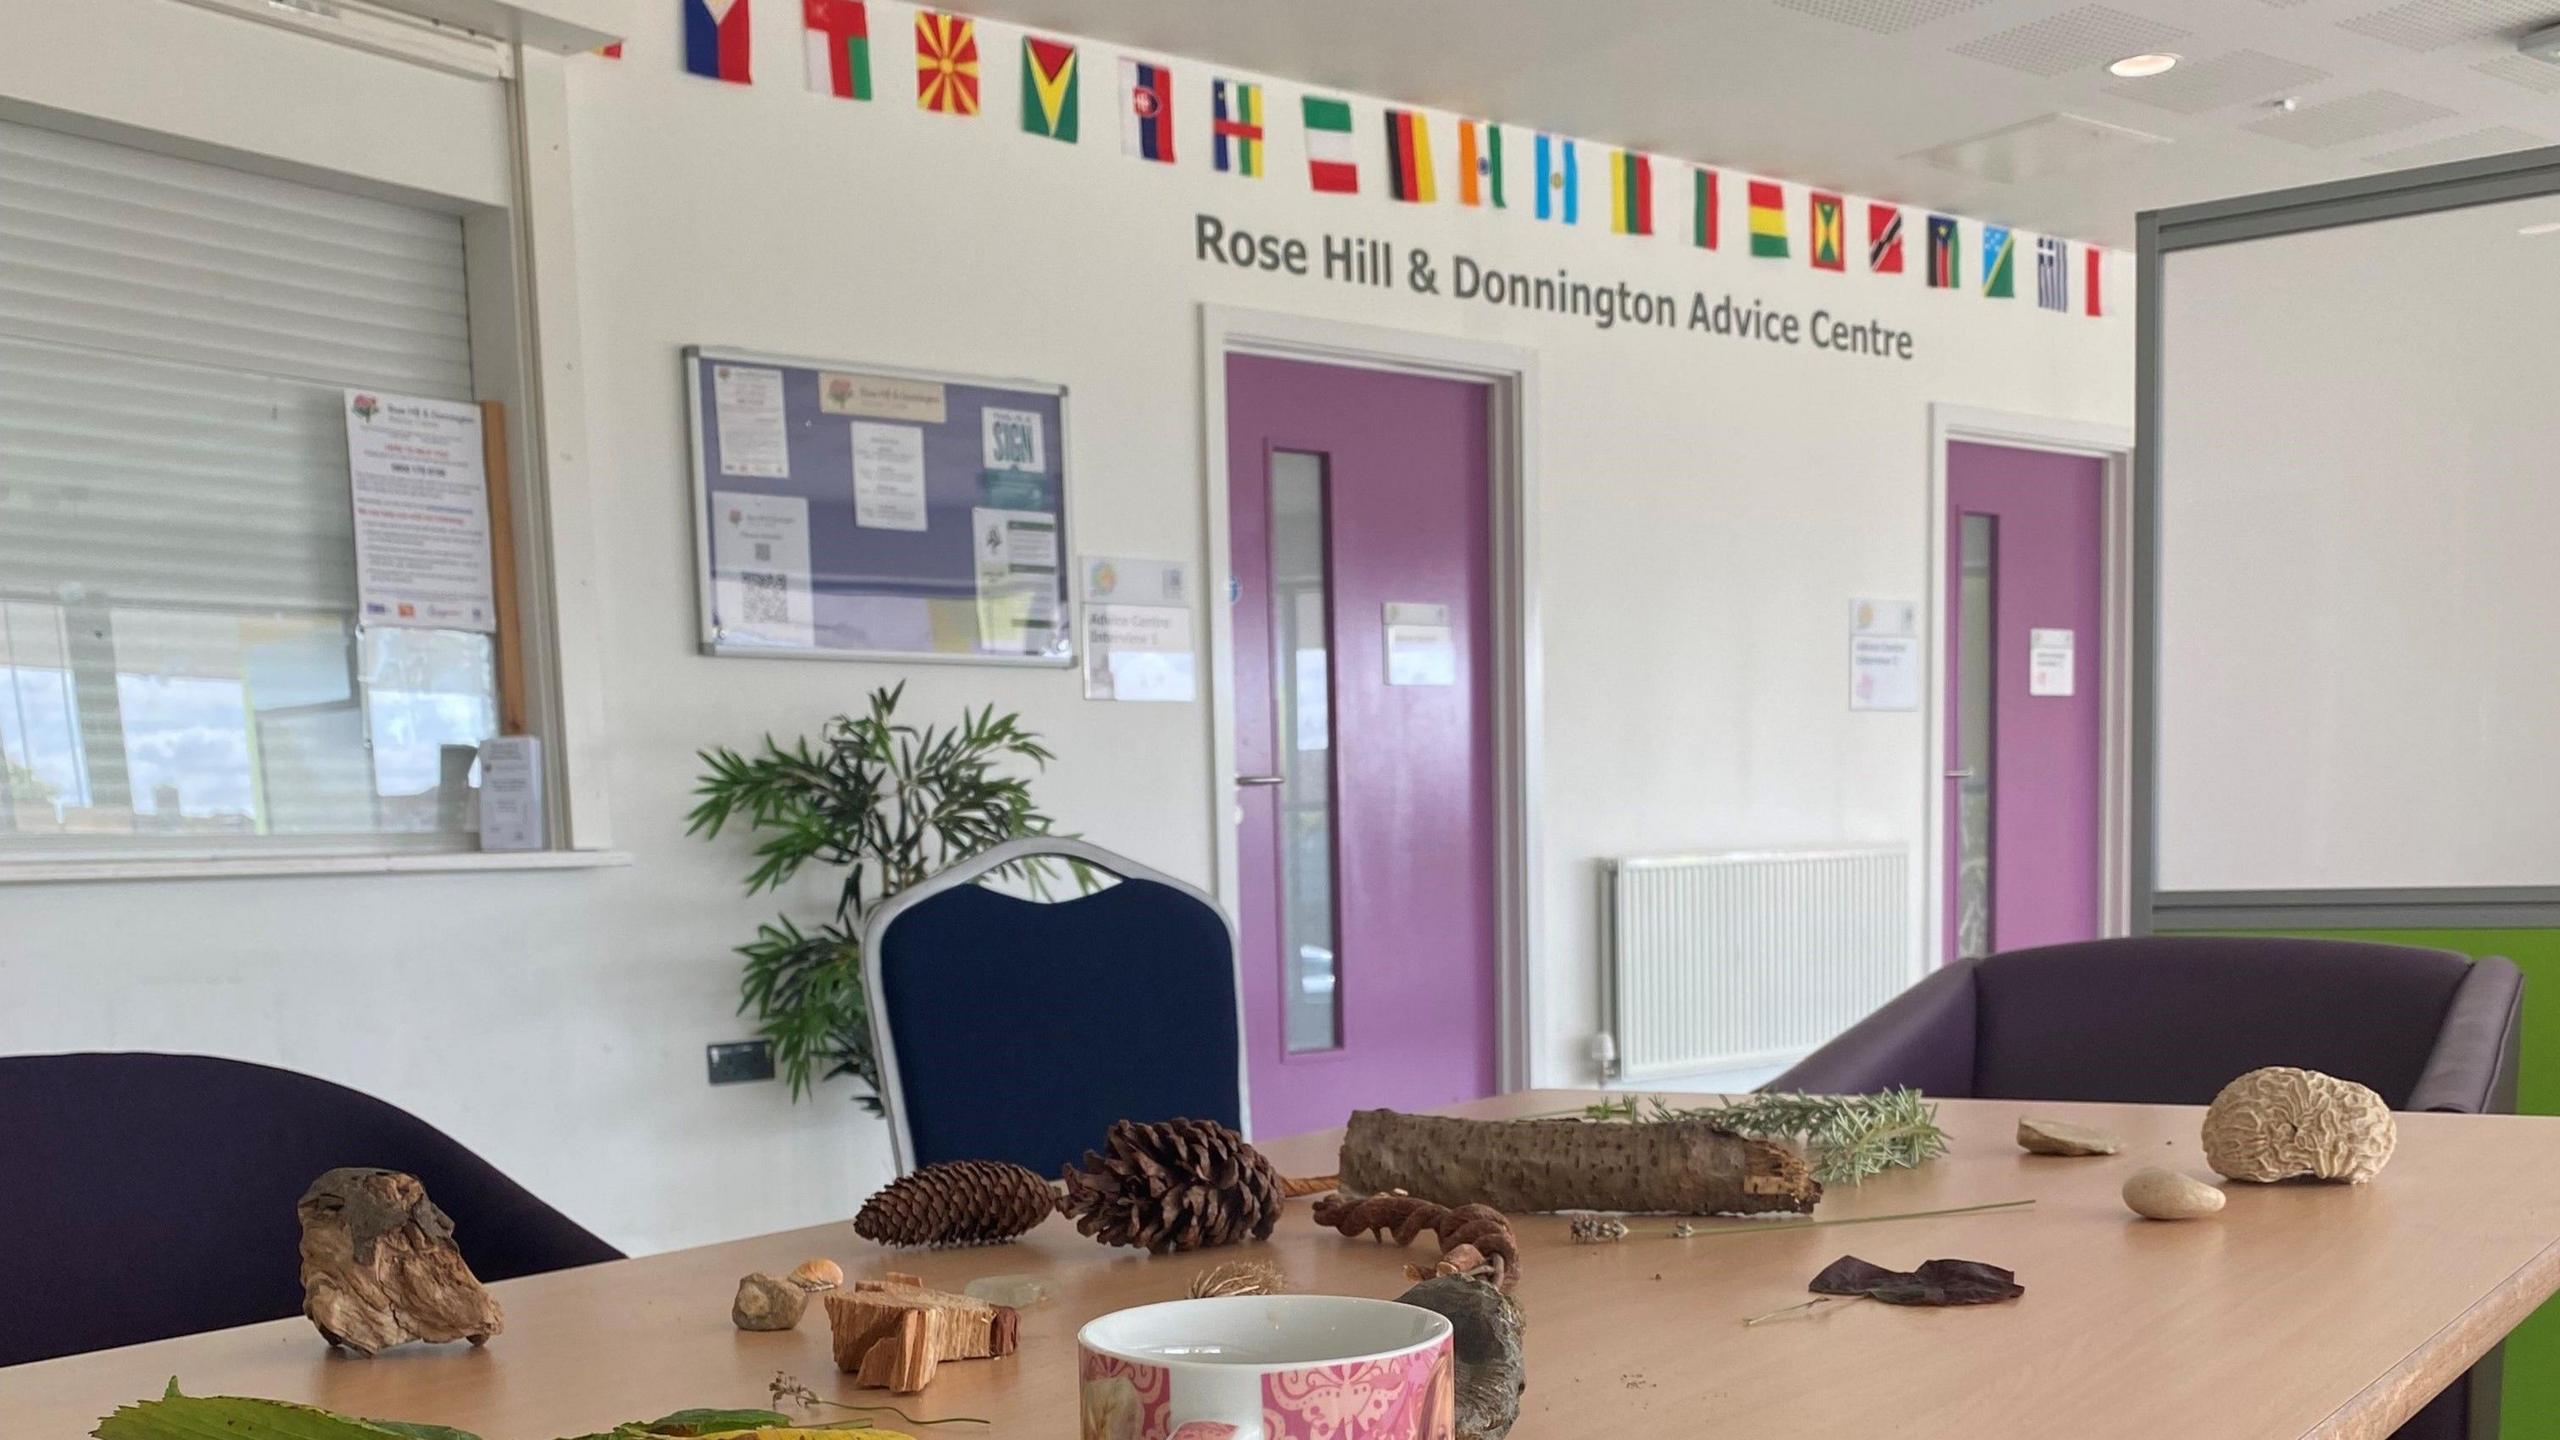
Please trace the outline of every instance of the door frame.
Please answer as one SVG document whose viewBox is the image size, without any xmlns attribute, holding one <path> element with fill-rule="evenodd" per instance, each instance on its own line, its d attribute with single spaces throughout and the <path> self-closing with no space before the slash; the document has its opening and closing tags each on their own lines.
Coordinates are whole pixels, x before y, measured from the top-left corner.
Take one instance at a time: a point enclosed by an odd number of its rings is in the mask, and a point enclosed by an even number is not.
<svg viewBox="0 0 2560 1440">
<path fill-rule="evenodd" d="M 1534 350 L 1496 343 L 1207 303 L 1200 311 L 1209 702 L 1205 712 L 1213 764 L 1209 804 L 1217 899 L 1233 914 L 1242 898 L 1234 806 L 1236 693 L 1230 589 L 1228 444 L 1225 363 L 1230 354 L 1258 355 L 1486 384 L 1490 400 L 1490 501 L 1495 802 L 1499 828 L 1496 855 L 1496 1078 L 1503 1093 L 1527 1088 L 1534 1002 L 1529 961 L 1537 940 L 1542 872 L 1538 828 L 1542 781 L 1542 687 L 1536 554 L 1538 363 Z"/>
<path fill-rule="evenodd" d="M 1961 441 L 2096 458 L 2104 464 L 2102 507 L 2101 765 L 2100 908 L 2098 934 L 2110 937 L 2131 933 L 2131 754 L 2132 728 L 2133 430 L 2127 427 L 1935 402 L 1929 406 L 1928 588 L 1921 612 L 1928 617 L 1927 682 L 1923 704 L 1924 878 L 1921 931 L 1925 974 L 1946 964 L 1944 932 L 1948 857 L 1945 836 L 1945 761 L 1948 664 L 1945 639 L 1949 530 L 1947 523 L 1949 445 Z"/>
</svg>

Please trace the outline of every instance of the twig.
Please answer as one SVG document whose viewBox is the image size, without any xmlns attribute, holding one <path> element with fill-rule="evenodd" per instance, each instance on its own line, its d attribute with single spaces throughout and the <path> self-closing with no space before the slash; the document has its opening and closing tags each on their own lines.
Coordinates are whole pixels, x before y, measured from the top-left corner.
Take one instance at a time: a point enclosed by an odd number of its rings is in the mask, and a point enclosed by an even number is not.
<svg viewBox="0 0 2560 1440">
<path fill-rule="evenodd" d="M 1901 1212 L 1882 1215 L 1803 1219 L 1779 1221 L 1743 1221 L 1727 1227 L 1708 1230 L 1692 1230 L 1684 1236 L 1671 1229 L 1660 1233 L 1669 1238 L 1714 1238 L 1829 1226 L 1842 1226 L 1979 1213 L 2032 1206 L 2036 1202 L 2031 1198 L 2017 1200 L 1912 1212 Z"/>
<path fill-rule="evenodd" d="M 1766 1321 L 1803 1313 L 1808 1313 L 1817 1307 L 1840 1302 L 1871 1298 L 1864 1295 L 1847 1296 L 1822 1296 L 1806 1302 L 1747 1318 L 1742 1322 L 1746 1327 L 1755 1326 Z"/>
<path fill-rule="evenodd" d="M 917 1427 L 956 1424 L 991 1425 L 992 1421 L 979 1417 L 948 1417 L 937 1419 L 920 1419 L 910 1416 L 900 1408 L 890 1404 L 851 1404 L 821 1396 L 805 1384 L 786 1374 L 777 1372 L 769 1386 L 772 1402 L 778 1407 L 787 1400 L 813 1412 L 822 1406 L 857 1413 L 886 1413 L 896 1416 L 901 1423 Z"/>
</svg>

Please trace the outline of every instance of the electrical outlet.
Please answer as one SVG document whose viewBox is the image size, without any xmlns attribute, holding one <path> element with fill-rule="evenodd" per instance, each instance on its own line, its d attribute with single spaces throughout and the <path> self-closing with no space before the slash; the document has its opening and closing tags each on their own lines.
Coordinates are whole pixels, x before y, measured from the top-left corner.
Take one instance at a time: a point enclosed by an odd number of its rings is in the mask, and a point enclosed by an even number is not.
<svg viewBox="0 0 2560 1440">
<path fill-rule="evenodd" d="M 706 1046 L 709 1084 L 716 1085 L 773 1080 L 776 1073 L 770 1042 L 762 1039 L 746 1041 L 717 1043 Z"/>
</svg>

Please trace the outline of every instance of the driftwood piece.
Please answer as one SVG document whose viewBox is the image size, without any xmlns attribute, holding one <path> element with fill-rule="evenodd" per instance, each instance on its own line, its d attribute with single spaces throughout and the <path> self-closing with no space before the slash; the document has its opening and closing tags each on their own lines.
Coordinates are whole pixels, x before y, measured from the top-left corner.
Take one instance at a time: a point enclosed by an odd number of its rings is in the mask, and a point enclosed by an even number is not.
<svg viewBox="0 0 2560 1440">
<path fill-rule="evenodd" d="M 925 1289 L 917 1277 L 893 1273 L 881 1281 L 857 1281 L 851 1290 L 825 1296 L 835 1363 L 840 1371 L 854 1376 L 856 1385 L 913 1395 L 928 1386 L 942 1361 L 1010 1355 L 1017 1349 L 1019 1312 L 962 1295 Z"/>
<path fill-rule="evenodd" d="M 1418 1283 L 1398 1297 L 1401 1302 L 1437 1312 L 1453 1322 L 1455 1440 L 1503 1440 L 1516 1421 L 1525 1384 L 1525 1368 L 1522 1353 L 1522 1313 L 1515 1300 L 1484 1281 L 1468 1276 L 1444 1275 Z"/>
<path fill-rule="evenodd" d="M 1782 1145 L 1734 1136 L 1696 1119 L 1597 1124 L 1573 1119 L 1491 1121 L 1365 1110 L 1353 1112 L 1341 1151 L 1341 1190 L 1362 1197 L 1401 1190 L 1448 1205 L 1483 1204 L 1511 1213 L 1575 1210 L 1670 1214 L 1807 1213 L 1823 1194 L 1800 1156 Z"/>
<path fill-rule="evenodd" d="M 412 1339 L 438 1343 L 461 1339 L 478 1346 L 503 1329 L 502 1309 L 475 1278 L 453 1241 L 453 1222 L 431 1201 L 415 1176 L 380 1168 L 356 1167 L 330 1170 L 316 1179 L 298 1201 L 300 1278 L 305 1291 L 304 1312 L 328 1342 L 367 1356 Z"/>
</svg>

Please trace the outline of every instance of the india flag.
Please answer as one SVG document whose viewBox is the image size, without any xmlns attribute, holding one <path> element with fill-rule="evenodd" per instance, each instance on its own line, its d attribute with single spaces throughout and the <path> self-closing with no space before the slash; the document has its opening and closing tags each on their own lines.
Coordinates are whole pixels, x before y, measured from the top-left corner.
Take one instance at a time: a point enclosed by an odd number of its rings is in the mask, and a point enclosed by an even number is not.
<svg viewBox="0 0 2560 1440">
<path fill-rule="evenodd" d="M 1539 184 L 1535 212 L 1539 220 L 1558 220 L 1567 225 L 1577 224 L 1579 213 L 1579 172 L 1575 142 L 1571 139 L 1540 133 L 1534 138 L 1533 156 Z"/>
<path fill-rule="evenodd" d="M 1331 193 L 1358 193 L 1358 170 L 1352 147 L 1352 117 L 1348 102 L 1337 98 L 1308 95 L 1301 98 L 1311 185 L 1315 191 Z"/>
</svg>

